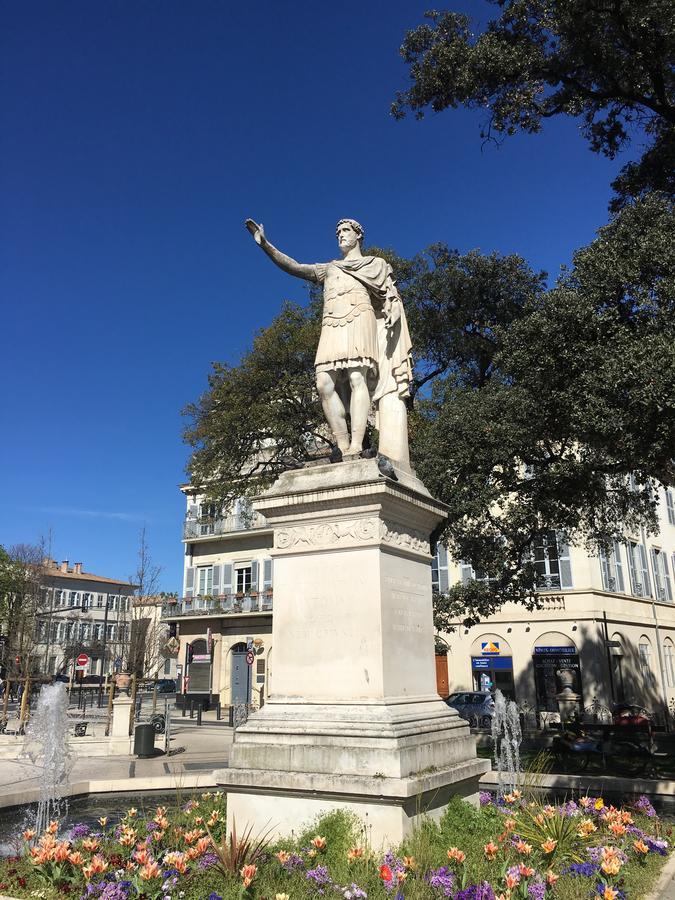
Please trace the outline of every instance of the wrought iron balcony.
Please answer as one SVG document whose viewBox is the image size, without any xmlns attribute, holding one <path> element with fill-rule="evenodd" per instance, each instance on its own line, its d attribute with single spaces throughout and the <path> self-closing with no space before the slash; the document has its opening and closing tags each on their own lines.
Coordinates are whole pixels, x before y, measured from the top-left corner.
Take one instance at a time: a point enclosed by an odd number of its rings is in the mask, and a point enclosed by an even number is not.
<svg viewBox="0 0 675 900">
<path fill-rule="evenodd" d="M 173 601 L 165 601 L 162 605 L 162 618 L 215 616 L 232 615 L 244 615 L 254 613 L 271 613 L 273 609 L 273 599 L 271 590 L 258 593 L 240 594 L 228 594 L 216 596 L 206 596 L 186 597 Z"/>
<path fill-rule="evenodd" d="M 186 518 L 183 530 L 183 540 L 199 540 L 239 532 L 265 529 L 270 527 L 265 517 L 256 512 L 252 511 L 246 515 L 236 515 L 219 518 Z"/>
</svg>

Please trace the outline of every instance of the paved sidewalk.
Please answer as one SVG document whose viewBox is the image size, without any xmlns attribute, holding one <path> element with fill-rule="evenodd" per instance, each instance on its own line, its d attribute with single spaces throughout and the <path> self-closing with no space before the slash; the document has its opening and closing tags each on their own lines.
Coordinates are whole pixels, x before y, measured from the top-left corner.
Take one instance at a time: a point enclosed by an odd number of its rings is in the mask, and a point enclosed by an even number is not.
<svg viewBox="0 0 675 900">
<path fill-rule="evenodd" d="M 123 790 L 172 788 L 177 783 L 192 786 L 216 785 L 211 772 L 227 766 L 234 731 L 222 722 L 215 722 L 215 716 L 204 717 L 202 726 L 197 726 L 196 719 L 183 718 L 174 712 L 171 717 L 171 738 L 169 754 L 164 754 L 164 735 L 158 735 L 156 741 L 157 755 L 148 759 L 141 759 L 134 756 L 76 757 L 70 777 L 71 784 L 78 794 L 88 789 L 84 786 L 88 781 L 92 790 Z M 0 808 L 20 802 L 33 802 L 39 790 L 43 770 L 26 758 L 13 759 L 0 759 Z M 25 794 L 25 799 L 20 799 L 18 794 Z"/>
</svg>

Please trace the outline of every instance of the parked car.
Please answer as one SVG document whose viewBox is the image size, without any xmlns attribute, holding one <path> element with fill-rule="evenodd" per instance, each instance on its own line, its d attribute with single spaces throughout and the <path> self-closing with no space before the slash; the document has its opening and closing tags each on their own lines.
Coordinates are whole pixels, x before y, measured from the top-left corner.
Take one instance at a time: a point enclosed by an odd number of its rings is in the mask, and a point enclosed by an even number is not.
<svg viewBox="0 0 675 900">
<path fill-rule="evenodd" d="M 490 728 L 494 707 L 494 701 L 490 692 L 473 692 L 463 691 L 451 694 L 445 701 L 449 706 L 457 710 L 460 716 L 468 721 L 472 727 Z"/>
<path fill-rule="evenodd" d="M 158 693 L 175 693 L 177 689 L 176 683 L 176 679 L 160 679 L 157 683 L 157 689 Z"/>
</svg>

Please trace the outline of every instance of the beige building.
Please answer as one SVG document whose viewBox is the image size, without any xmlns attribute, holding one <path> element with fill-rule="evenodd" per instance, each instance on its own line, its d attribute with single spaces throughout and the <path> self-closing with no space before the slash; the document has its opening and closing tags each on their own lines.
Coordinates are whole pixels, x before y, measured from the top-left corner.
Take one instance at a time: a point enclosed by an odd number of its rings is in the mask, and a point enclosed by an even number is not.
<svg viewBox="0 0 675 900">
<path fill-rule="evenodd" d="M 542 535 L 533 549 L 542 597 L 542 609 L 532 612 L 511 603 L 481 624 L 467 629 L 458 624 L 453 633 L 443 636 L 448 645 L 448 686 L 450 691 L 476 690 L 497 687 L 540 716 L 557 718 L 562 702 L 572 701 L 580 709 L 597 705 L 609 708 L 620 701 L 647 707 L 662 722 L 669 707 L 672 720 L 675 701 L 675 504 L 672 489 L 661 490 L 658 535 L 633 534 L 614 544 L 611 553 L 592 555 L 582 548 L 569 546 L 552 532 Z M 440 547 L 431 569 L 435 586 L 442 591 L 448 583 L 477 577 L 469 565 L 455 564 Z"/>
<path fill-rule="evenodd" d="M 453 633 L 442 636 L 448 646 L 448 691 L 499 688 L 540 719 L 558 717 L 561 709 L 607 707 L 624 700 L 648 708 L 662 721 L 675 705 L 675 506 L 672 490 L 662 491 L 658 535 L 636 534 L 614 544 L 610 554 L 591 555 L 583 548 L 569 546 L 554 532 L 543 533 L 533 549 L 542 598 L 542 609 L 532 612 L 512 603 L 481 624 L 465 630 L 459 623 Z M 225 707 L 247 703 L 257 706 L 264 702 L 272 674 L 273 563 L 270 554 L 274 536 L 265 519 L 240 502 L 225 516 L 185 484 L 186 516 L 183 528 L 184 582 L 180 599 L 163 605 L 163 615 L 178 643 L 177 674 L 183 677 L 182 691 L 189 698 L 219 702 Z M 429 567 L 434 588 L 443 592 L 453 582 L 477 577 L 469 565 L 453 562 L 441 546 Z M 308 653 L 316 652 L 308 635 Z"/>
<path fill-rule="evenodd" d="M 43 596 L 42 611 L 36 623 L 36 639 L 33 668 L 48 675 L 63 671 L 73 664 L 72 651 L 85 652 L 90 658 L 85 674 L 96 675 L 119 669 L 129 646 L 131 610 L 136 586 L 125 580 L 114 579 L 85 571 L 82 563 L 78 562 L 71 565 L 68 560 L 57 562 L 48 558 L 43 564 L 42 583 Z"/>
<path fill-rule="evenodd" d="M 264 703 L 272 653 L 273 563 L 269 554 L 272 544 L 273 533 L 264 518 L 253 512 L 244 502 L 237 502 L 232 510 L 224 516 L 186 485 L 182 489 L 186 497 L 187 510 L 183 528 L 184 560 L 184 582 L 181 596 L 176 602 L 164 602 L 163 621 L 168 623 L 179 645 L 177 660 L 177 674 L 181 680 L 180 690 L 187 699 L 213 704 L 219 702 L 225 707 L 247 704 L 256 707 Z"/>
</svg>

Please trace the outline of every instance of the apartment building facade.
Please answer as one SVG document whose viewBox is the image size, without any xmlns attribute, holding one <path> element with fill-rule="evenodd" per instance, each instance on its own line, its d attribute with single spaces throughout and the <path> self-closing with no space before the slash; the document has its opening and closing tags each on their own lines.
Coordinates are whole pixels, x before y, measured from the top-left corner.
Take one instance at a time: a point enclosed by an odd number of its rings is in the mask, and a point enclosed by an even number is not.
<svg viewBox="0 0 675 900">
<path fill-rule="evenodd" d="M 179 599 L 164 602 L 161 619 L 168 624 L 177 646 L 177 673 L 183 698 L 209 704 L 220 702 L 223 706 L 262 705 L 265 699 L 272 656 L 273 564 L 270 554 L 274 534 L 266 520 L 241 500 L 224 514 L 187 484 L 182 488 L 186 501 L 186 514 L 183 526 L 184 564 L 183 590 Z"/>
<path fill-rule="evenodd" d="M 90 660 L 85 674 L 98 675 L 120 670 L 127 656 L 131 632 L 132 607 L 136 585 L 124 580 L 114 579 L 85 571 L 81 562 L 70 565 L 68 559 L 59 563 L 48 558 L 43 564 L 41 611 L 37 619 L 32 668 L 45 674 L 54 674 L 71 670 L 73 650 L 87 653 Z"/>
<path fill-rule="evenodd" d="M 516 604 L 508 604 L 484 622 L 467 629 L 457 622 L 453 632 L 442 636 L 448 647 L 448 689 L 452 692 L 500 688 L 540 720 L 558 717 L 562 705 L 567 716 L 571 710 L 611 709 L 614 704 L 624 702 L 646 707 L 659 721 L 675 720 L 675 499 L 673 489 L 660 489 L 658 534 L 633 533 L 604 552 L 590 553 L 584 548 L 569 546 L 560 534 L 544 532 L 535 543 L 533 555 L 539 581 L 541 608 L 531 612 Z M 470 566 L 450 560 L 442 547 L 431 564 L 434 588 L 443 591 L 449 583 L 477 578 Z"/>
<path fill-rule="evenodd" d="M 447 646 L 447 692 L 500 688 L 540 721 L 592 707 L 610 709 L 617 702 L 632 702 L 649 709 L 661 721 L 675 716 L 675 498 L 671 489 L 661 492 L 658 535 L 632 534 L 602 553 L 568 545 L 560 534 L 542 532 L 532 549 L 539 580 L 541 608 L 531 612 L 516 604 L 507 604 L 495 615 L 468 630 L 458 621 L 452 633 L 440 636 Z M 182 686 L 187 697 L 207 697 L 226 705 L 263 703 L 272 679 L 273 533 L 264 518 L 241 503 L 224 516 L 186 485 L 186 516 L 183 528 L 184 578 L 182 597 L 163 607 L 163 619 L 171 624 L 178 648 L 178 669 L 186 679 Z M 430 563 L 431 586 L 442 592 L 452 583 L 478 577 L 470 565 L 450 559 L 442 545 Z"/>
</svg>

